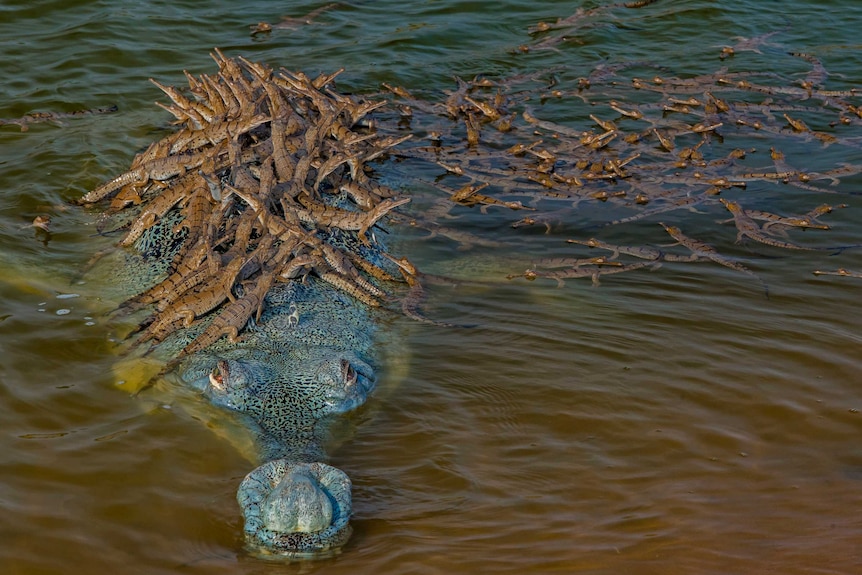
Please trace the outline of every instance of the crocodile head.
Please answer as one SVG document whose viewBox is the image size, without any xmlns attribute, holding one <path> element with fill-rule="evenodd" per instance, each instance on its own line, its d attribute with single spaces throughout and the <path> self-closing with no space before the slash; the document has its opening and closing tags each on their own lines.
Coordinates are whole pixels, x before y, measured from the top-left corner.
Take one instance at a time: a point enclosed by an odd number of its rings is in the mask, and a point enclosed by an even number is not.
<svg viewBox="0 0 862 575">
<path fill-rule="evenodd" d="M 375 325 L 363 308 L 312 277 L 305 283 L 293 282 L 281 285 L 268 295 L 267 306 L 259 322 L 236 342 L 224 342 L 184 358 L 175 373 L 184 384 L 204 396 L 211 405 L 233 412 L 244 427 L 251 431 L 255 442 L 254 460 L 264 463 L 242 483 L 237 494 L 245 517 L 246 540 L 255 554 L 310 558 L 337 552 L 350 535 L 350 481 L 344 473 L 325 464 L 327 448 L 350 429 L 341 415 L 355 410 L 367 401 L 376 384 L 375 370 L 365 359 L 373 356 Z"/>
<path fill-rule="evenodd" d="M 245 517 L 246 539 L 252 552 L 259 556 L 318 557 L 336 552 L 350 537 L 349 517 L 351 512 L 350 480 L 342 471 L 320 462 L 327 441 L 332 417 L 352 410 L 363 404 L 374 387 L 375 375 L 371 367 L 351 353 L 327 348 L 311 348 L 293 356 L 258 349 L 230 359 L 201 355 L 195 368 L 187 370 L 183 377 L 204 393 L 214 405 L 236 411 L 252 421 L 259 434 L 260 452 L 266 462 L 249 474 L 239 487 L 237 497 Z"/>
</svg>

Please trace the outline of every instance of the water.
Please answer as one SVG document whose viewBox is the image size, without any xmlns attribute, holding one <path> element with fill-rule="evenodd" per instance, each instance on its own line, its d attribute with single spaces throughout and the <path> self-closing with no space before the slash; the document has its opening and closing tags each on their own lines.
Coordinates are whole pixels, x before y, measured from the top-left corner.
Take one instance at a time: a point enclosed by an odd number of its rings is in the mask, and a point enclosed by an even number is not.
<svg viewBox="0 0 862 575">
<path fill-rule="evenodd" d="M 588 280 L 569 280 L 561 290 L 548 280 L 502 279 L 539 255 L 564 255 L 566 238 L 590 236 L 579 227 L 625 214 L 588 207 L 567 228 L 516 232 L 508 227 L 518 213 L 468 214 L 459 224 L 515 241 L 517 249 L 456 251 L 452 241 L 407 233 L 398 246 L 423 270 L 486 281 L 432 288 L 427 314 L 479 325 L 471 330 L 411 326 L 409 373 L 392 392 L 374 400 L 370 414 L 331 460 L 354 480 L 355 534 L 341 556 L 310 564 L 267 564 L 244 554 L 234 489 L 251 467 L 243 455 L 190 412 L 149 399 L 131 399 L 112 370 L 109 287 L 75 285 L 70 278 L 107 239 L 93 237 L 91 220 L 68 202 L 126 167 L 134 153 L 165 132 L 167 115 L 151 103 L 162 96 L 146 78 L 182 85 L 182 71 L 212 73 L 211 47 L 316 74 L 344 67 L 340 90 L 370 91 L 389 81 L 425 97 L 453 87 L 452 75 L 513 75 L 567 64 L 574 75 L 586 75 L 599 64 L 641 59 L 670 67 L 677 76 L 712 72 L 722 65 L 802 76 L 810 67 L 785 55 L 786 47 L 817 55 L 829 70 L 828 89 L 859 87 L 861 8 L 850 2 L 785 2 L 662 2 L 637 10 L 612 10 L 550 50 L 518 51 L 518 45 L 535 44 L 526 27 L 575 13 L 576 2 L 341 2 L 309 24 L 252 37 L 249 25 L 307 13 L 320 4 L 208 3 L 5 2 L 0 9 L 0 118 L 118 105 L 117 113 L 0 129 L 0 242 L 3 246 L 0 319 L 0 449 L 0 564 L 4 573 L 340 573 L 764 573 L 853 573 L 862 568 L 862 465 L 858 295 L 862 279 L 810 275 L 815 268 L 862 268 L 859 249 L 830 255 L 734 245 L 733 228 L 714 224 L 718 214 L 674 213 L 673 221 L 705 226 L 705 239 L 752 266 L 770 288 L 768 299 L 753 278 L 708 262 L 609 276 L 595 289 Z M 788 207 L 845 202 L 850 206 L 827 216 L 831 231 L 795 233 L 794 240 L 823 246 L 862 243 L 858 220 L 860 175 L 843 178 L 828 198 L 787 194 Z M 858 148 L 804 143 L 786 152 L 796 162 L 859 164 Z M 542 117 L 586 130 L 592 109 L 575 100 L 544 106 Z M 720 47 L 777 29 L 770 45 L 720 61 Z M 656 242 L 655 221 L 625 228 L 618 243 Z M 50 237 L 28 225 L 38 213 L 52 216 Z"/>
</svg>

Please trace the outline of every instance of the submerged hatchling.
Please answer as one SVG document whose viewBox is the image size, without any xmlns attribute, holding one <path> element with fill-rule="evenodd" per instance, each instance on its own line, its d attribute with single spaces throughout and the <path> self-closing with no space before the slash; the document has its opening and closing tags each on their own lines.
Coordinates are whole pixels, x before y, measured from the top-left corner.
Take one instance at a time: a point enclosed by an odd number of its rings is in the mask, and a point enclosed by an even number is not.
<svg viewBox="0 0 862 575">
<path fill-rule="evenodd" d="M 98 108 L 81 109 L 69 112 L 50 111 L 36 112 L 29 113 L 18 118 L 12 119 L 4 119 L 0 118 L 0 126 L 7 125 L 15 125 L 19 126 L 21 132 L 25 132 L 29 130 L 29 124 L 46 123 L 53 123 L 59 125 L 63 125 L 64 121 L 85 116 L 99 114 L 110 114 L 118 111 L 118 107 L 114 105 Z"/>
</svg>

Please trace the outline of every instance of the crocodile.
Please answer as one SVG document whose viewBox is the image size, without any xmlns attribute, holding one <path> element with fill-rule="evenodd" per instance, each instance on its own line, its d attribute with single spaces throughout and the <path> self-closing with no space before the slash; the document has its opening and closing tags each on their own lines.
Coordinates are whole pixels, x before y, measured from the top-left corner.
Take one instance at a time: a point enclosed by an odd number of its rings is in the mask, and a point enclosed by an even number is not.
<svg viewBox="0 0 862 575">
<path fill-rule="evenodd" d="M 401 314 L 396 292 L 410 289 L 376 232 L 390 211 L 410 200 L 373 182 L 363 164 L 383 155 L 405 138 L 381 137 L 362 122 L 365 114 L 380 105 L 335 92 L 331 75 L 312 79 L 299 72 L 274 71 L 264 64 L 229 58 L 216 49 L 217 74 L 198 79 L 188 75 L 192 97 L 153 81 L 173 101 L 169 108 L 182 127 L 137 156 L 129 170 L 94 188 L 78 201 L 109 222 L 102 227 L 125 234 L 114 249 L 115 256 L 98 263 L 130 291 L 112 315 L 116 321 L 132 321 L 135 325 L 121 350 L 131 358 L 157 358 L 164 366 L 152 383 L 168 382 L 201 395 L 215 408 L 238 421 L 253 437 L 254 452 L 248 457 L 259 464 L 238 486 L 237 500 L 244 517 L 246 546 L 254 555 L 305 558 L 337 553 L 351 535 L 351 481 L 345 473 L 325 462 L 327 447 L 346 416 L 364 404 L 375 389 L 381 353 L 375 346 L 377 326 L 386 310 Z"/>
</svg>

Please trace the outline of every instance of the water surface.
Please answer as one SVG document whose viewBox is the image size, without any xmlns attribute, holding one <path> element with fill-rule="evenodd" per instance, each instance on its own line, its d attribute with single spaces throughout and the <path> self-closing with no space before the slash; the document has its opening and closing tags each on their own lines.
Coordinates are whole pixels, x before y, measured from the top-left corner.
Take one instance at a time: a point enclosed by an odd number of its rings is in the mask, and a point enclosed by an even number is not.
<svg viewBox="0 0 862 575">
<path fill-rule="evenodd" d="M 95 237 L 92 217 L 69 203 L 126 167 L 135 153 L 169 129 L 167 114 L 151 103 L 164 97 L 146 78 L 180 86 L 183 71 L 213 73 L 212 47 L 314 74 L 345 67 L 338 89 L 368 93 L 388 81 L 430 98 L 454 88 L 453 75 L 499 77 L 564 67 L 569 76 L 586 76 L 598 66 L 633 60 L 654 63 L 662 73 L 688 77 L 720 69 L 774 71 L 786 78 L 803 77 L 811 66 L 787 55 L 788 49 L 816 55 L 830 73 L 826 87 L 840 91 L 860 86 L 862 9 L 851 2 L 660 1 L 638 10 L 609 10 L 548 49 L 518 50 L 542 42 L 527 27 L 573 14 L 581 2 L 386 2 L 341 2 L 308 24 L 252 37 L 249 25 L 308 13 L 321 3 L 236 3 L 6 2 L 0 9 L 0 118 L 117 105 L 118 112 L 28 126 L 0 125 L 0 278 L 0 449 L 0 562 L 4 573 L 395 573 L 853 573 L 862 567 L 862 478 L 859 291 L 862 279 L 811 275 L 818 268 L 862 269 L 862 250 L 785 252 L 753 244 L 736 245 L 734 227 L 717 225 L 724 212 L 674 212 L 672 222 L 706 230 L 704 238 L 755 270 L 769 288 L 769 298 L 751 277 L 714 264 L 679 265 L 588 281 L 505 280 L 537 257 L 570 254 L 565 238 L 592 236 L 591 226 L 627 213 L 594 203 L 553 231 L 510 228 L 520 213 L 463 211 L 457 225 L 504 240 L 510 248 L 461 250 L 450 240 L 403 232 L 396 245 L 425 271 L 483 281 L 432 287 L 426 313 L 445 320 L 478 325 L 470 330 L 411 324 L 407 373 L 392 390 L 373 399 L 352 437 L 331 458 L 354 480 L 354 536 L 340 557 L 304 564 L 264 564 L 243 552 L 235 489 L 252 465 L 193 412 L 151 397 L 131 398 L 113 367 L 110 287 L 75 283 L 76 271 L 112 238 Z M 820 246 L 862 244 L 860 175 L 852 175 L 831 186 L 828 196 L 771 185 L 747 189 L 770 205 L 809 209 L 822 202 L 849 204 L 827 217 L 831 231 L 794 232 L 793 240 Z M 832 167 L 862 162 L 859 145 L 826 146 L 811 140 L 786 151 L 793 162 Z M 592 126 L 590 106 L 575 98 L 543 105 L 541 117 L 584 130 Z M 617 243 L 640 244 L 662 241 L 656 219 L 607 233 Z M 721 61 L 721 47 L 771 32 L 768 44 Z M 38 213 L 52 216 L 50 237 L 28 225 Z M 858 117 L 842 134 L 859 136 Z M 404 170 L 394 169 L 389 178 L 405 183 Z"/>
</svg>

